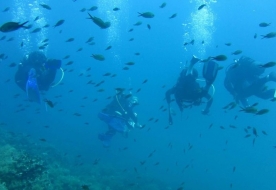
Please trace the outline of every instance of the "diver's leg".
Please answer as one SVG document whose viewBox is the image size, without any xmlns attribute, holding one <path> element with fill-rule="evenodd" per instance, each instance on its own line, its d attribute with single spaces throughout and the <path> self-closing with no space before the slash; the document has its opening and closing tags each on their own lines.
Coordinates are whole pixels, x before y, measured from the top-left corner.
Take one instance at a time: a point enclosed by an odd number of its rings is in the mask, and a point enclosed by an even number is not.
<svg viewBox="0 0 276 190">
<path fill-rule="evenodd" d="M 192 59 L 191 59 L 189 67 L 186 74 L 187 75 L 191 74 L 192 76 L 193 67 L 195 64 L 196 63 L 199 61 L 200 61 L 200 59 L 193 55 Z"/>
<path fill-rule="evenodd" d="M 108 129 L 108 131 L 103 134 L 99 134 L 98 137 L 102 142 L 104 146 L 104 147 L 108 147 L 110 146 L 110 142 L 112 138 L 116 133 L 116 130 L 109 126 Z"/>
</svg>

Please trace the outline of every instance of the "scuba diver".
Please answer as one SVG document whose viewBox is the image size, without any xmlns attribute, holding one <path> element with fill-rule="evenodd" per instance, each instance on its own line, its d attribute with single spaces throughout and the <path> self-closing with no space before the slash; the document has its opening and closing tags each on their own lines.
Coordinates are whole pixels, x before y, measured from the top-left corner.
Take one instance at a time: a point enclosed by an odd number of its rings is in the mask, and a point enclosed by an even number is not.
<svg viewBox="0 0 276 190">
<path fill-rule="evenodd" d="M 117 132 L 121 133 L 125 136 L 127 136 L 129 130 L 133 128 L 142 128 L 142 126 L 138 123 L 137 116 L 137 115 L 133 110 L 134 107 L 140 103 L 138 103 L 138 99 L 136 96 L 132 96 L 131 94 L 126 95 L 124 94 L 120 91 L 115 96 L 112 102 L 105 107 L 98 115 L 98 117 L 108 125 L 108 129 L 107 132 L 98 135 L 98 137 L 103 143 L 104 147 L 108 147 L 110 146 L 110 142 L 112 138 L 116 133 Z"/>
<path fill-rule="evenodd" d="M 244 108 L 250 106 L 247 99 L 251 96 L 255 96 L 264 99 L 271 99 L 276 98 L 276 93 L 275 89 L 267 89 L 266 83 L 271 81 L 276 82 L 276 73 L 272 72 L 268 75 L 261 77 L 265 70 L 266 66 L 256 62 L 252 59 L 248 57 L 242 56 L 241 58 L 227 68 L 224 83 L 224 85 L 227 90 L 233 97 L 236 103 L 241 103 Z"/>
<path fill-rule="evenodd" d="M 62 73 L 62 77 L 61 79 L 55 86 L 60 83 L 62 79 L 64 74 L 62 69 L 61 68 L 61 62 L 60 60 L 52 59 L 47 59 L 45 55 L 41 52 L 39 51 L 35 51 L 25 56 L 19 65 L 18 68 L 17 72 L 15 74 L 15 81 L 18 86 L 24 91 L 28 94 L 27 95 L 29 101 L 33 101 L 41 104 L 40 91 L 47 91 L 51 86 L 55 79 L 56 73 L 58 69 L 61 69 Z"/>
<path fill-rule="evenodd" d="M 195 106 L 197 106 L 204 102 L 202 100 L 204 97 L 206 100 L 206 107 L 201 111 L 204 115 L 208 114 L 213 101 L 214 88 L 213 83 L 216 77 L 217 73 L 219 69 L 217 63 L 211 60 L 204 62 L 203 72 L 203 76 L 205 80 L 205 87 L 200 87 L 199 83 L 198 74 L 197 70 L 193 68 L 196 63 L 201 60 L 194 56 L 193 56 L 191 60 L 188 68 L 184 68 L 180 74 L 176 84 L 171 89 L 167 90 L 166 95 L 166 100 L 169 106 L 169 124 L 172 125 L 173 123 L 170 108 L 171 99 L 171 95 L 174 94 L 175 100 L 182 114 L 184 108 Z M 212 85 L 213 89 L 213 93 L 209 95 L 209 90 Z"/>
</svg>

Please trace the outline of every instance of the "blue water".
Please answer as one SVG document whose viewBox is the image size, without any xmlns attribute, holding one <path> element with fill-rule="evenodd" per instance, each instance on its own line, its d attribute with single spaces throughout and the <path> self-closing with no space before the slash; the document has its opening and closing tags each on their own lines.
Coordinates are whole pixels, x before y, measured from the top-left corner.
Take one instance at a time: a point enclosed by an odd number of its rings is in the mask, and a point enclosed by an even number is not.
<svg viewBox="0 0 276 190">
<path fill-rule="evenodd" d="M 163 9 L 159 8 L 163 1 L 100 0 L 96 1 L 80 0 L 73 1 L 29 0 L 0 1 L 0 10 L 10 7 L 9 11 L 0 13 L 0 24 L 10 21 L 23 22 L 28 21 L 34 26 L 28 30 L 21 29 L 10 33 L 1 33 L 0 37 L 6 36 L 5 40 L 0 41 L 0 54 L 4 53 L 8 58 L 0 61 L 0 85 L 1 89 L 0 110 L 0 127 L 18 134 L 23 133 L 29 135 L 35 146 L 53 147 L 62 155 L 68 155 L 66 159 L 84 175 L 89 176 L 89 171 L 96 159 L 100 160 L 97 166 L 100 175 L 107 177 L 120 176 L 118 183 L 126 183 L 127 189 L 143 189 L 141 184 L 152 183 L 152 189 L 176 189 L 180 187 L 191 190 L 206 189 L 231 189 L 271 190 L 276 189 L 276 150 L 275 107 L 275 103 L 251 97 L 250 103 L 258 102 L 260 108 L 271 109 L 268 114 L 256 116 L 239 112 L 239 108 L 227 111 L 221 108 L 233 100 L 223 85 L 226 67 L 243 54 L 263 63 L 276 60 L 276 38 L 261 39 L 261 35 L 276 31 L 275 8 L 276 4 L 275 0 L 257 1 L 225 1 L 213 0 L 167 1 L 167 5 Z M 202 115 L 201 110 L 204 105 L 183 110 L 182 116 L 176 104 L 172 102 L 172 107 L 175 111 L 174 125 L 168 128 L 168 113 L 160 110 L 160 106 L 167 106 L 164 99 L 166 90 L 174 85 L 182 69 L 194 54 L 202 59 L 221 54 L 227 55 L 227 61 L 218 63 L 225 68 L 220 71 L 214 84 L 215 88 L 214 101 L 208 116 Z M 61 83 L 41 95 L 52 101 L 56 104 L 54 108 L 28 102 L 26 95 L 14 82 L 14 77 L 17 67 L 8 67 L 13 62 L 18 64 L 25 54 L 37 50 L 45 38 L 49 38 L 49 45 L 43 51 L 48 58 L 63 59 L 66 55 L 70 55 L 69 59 L 63 60 L 62 67 L 66 73 Z M 106 130 L 107 126 L 97 118 L 97 113 L 103 109 L 111 100 L 106 98 L 114 95 L 117 87 L 131 89 L 132 93 L 139 97 L 140 104 L 135 110 L 138 114 L 140 123 L 146 125 L 144 129 L 133 129 L 127 139 L 118 133 L 112 140 L 110 149 L 104 148 L 96 136 Z M 98 9 L 89 13 L 112 23 L 108 29 L 101 29 L 90 20 L 86 11 L 80 12 L 83 7 L 87 9 L 96 5 Z M 256 127 L 258 135 L 253 146 L 253 136 L 244 139 L 246 126 Z M 146 18 L 138 17 L 138 12 L 154 12 L 155 18 Z M 105 61 L 98 61 L 92 58 L 91 54 L 101 54 L 105 56 Z M 38 33 L 30 33 L 33 29 L 44 26 L 48 22 L 50 28 L 44 28 Z M 136 63 L 128 70 L 122 70 L 126 63 L 132 61 Z M 60 19 L 65 19 L 64 24 L 55 28 L 52 26 Z M 110 179 L 105 181 L 106 188 L 115 189 Z M 99 87 L 86 83 L 91 80 L 96 83 L 106 81 Z M 96 45 L 88 45 L 85 41 L 92 36 Z M 40 2 L 51 6 L 52 10 L 42 9 Z M 101 76 L 108 72 L 118 75 L 114 78 Z M 273 23 L 265 28 L 258 27 L 261 22 Z M 243 50 L 242 54 L 235 56 L 230 54 L 236 50 Z M 189 42 L 194 39 L 196 44 L 184 46 L 184 42 Z M 204 3 L 208 5 L 198 12 L 197 8 Z M 173 13 L 178 13 L 174 19 L 168 19 Z M 75 162 L 82 162 L 84 166 L 75 166 Z M 141 21 L 143 25 L 133 26 L 137 21 Z M 268 83 L 269 87 L 276 88 L 275 83 Z M 266 69 L 266 74 L 274 70 L 275 68 Z M 64 42 L 70 38 L 74 38 L 74 42 Z M 56 82 L 60 79 L 61 74 L 57 73 Z M 201 72 L 202 64 L 195 67 Z M 69 61 L 73 61 L 72 65 L 65 66 Z M 236 125 L 236 129 L 230 128 L 229 125 Z M 116 7 L 120 7 L 119 11 L 112 11 Z M 152 157 L 147 156 L 156 149 Z M 229 46 L 223 45 L 229 42 L 233 45 Z M 105 50 L 109 45 L 113 47 L 109 50 Z M 255 32 L 259 37 L 253 39 Z M 39 21 L 33 21 L 39 15 Z M 80 48 L 84 48 L 81 52 L 76 52 Z M 47 142 L 40 142 L 41 137 Z M 145 160 L 144 166 L 139 163 Z M 75 112 L 82 116 L 74 116 Z M 135 92 L 141 87 L 140 93 Z M 147 83 L 141 84 L 147 78 Z M 154 121 L 148 121 L 152 116 Z M 266 136 L 260 131 L 266 131 Z M 147 24 L 152 27 L 149 31 Z M 13 41 L 6 41 L 12 37 Z M 97 91 L 104 88 L 103 92 Z M 132 28 L 133 32 L 127 32 Z M 155 118 L 159 121 L 154 123 Z M 225 129 L 219 127 L 224 125 Z M 23 42 L 23 47 L 19 46 Z"/>
</svg>

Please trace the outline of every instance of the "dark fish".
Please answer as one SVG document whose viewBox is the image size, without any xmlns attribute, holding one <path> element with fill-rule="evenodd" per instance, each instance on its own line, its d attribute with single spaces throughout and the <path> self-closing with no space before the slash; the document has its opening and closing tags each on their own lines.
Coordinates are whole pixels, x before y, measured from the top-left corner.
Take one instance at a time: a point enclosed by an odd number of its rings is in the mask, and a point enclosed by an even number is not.
<svg viewBox="0 0 276 190">
<path fill-rule="evenodd" d="M 80 48 L 76 51 L 79 52 L 83 50 L 83 48 Z"/>
<path fill-rule="evenodd" d="M 53 102 L 47 99 L 45 99 L 44 102 L 48 104 L 46 105 L 49 105 L 52 109 L 54 106 Z"/>
<path fill-rule="evenodd" d="M 261 64 L 260 63 L 259 67 L 266 68 L 272 67 L 276 65 L 276 62 L 267 62 L 269 63 Z"/>
<path fill-rule="evenodd" d="M 10 10 L 10 7 L 6 7 L 2 12 L 6 12 Z"/>
<path fill-rule="evenodd" d="M 112 74 L 108 72 L 103 75 L 104 76 L 110 76 Z"/>
<path fill-rule="evenodd" d="M 93 54 L 90 56 L 99 61 L 104 61 L 105 59 L 105 57 L 103 55 L 99 54 Z"/>
<path fill-rule="evenodd" d="M 38 140 L 41 140 L 39 141 L 46 142 L 46 139 L 44 138 L 42 138 Z"/>
<path fill-rule="evenodd" d="M 147 83 L 148 80 L 146 79 L 141 83 L 143 84 Z"/>
<path fill-rule="evenodd" d="M 112 9 L 114 10 L 112 11 L 119 11 L 121 9 L 117 7 L 116 7 Z"/>
<path fill-rule="evenodd" d="M 138 26 L 142 24 L 142 23 L 143 22 L 139 21 L 135 23 L 134 26 Z"/>
<path fill-rule="evenodd" d="M 44 8 L 48 10 L 51 10 L 51 7 L 49 5 L 45 4 L 40 4 L 40 6 L 42 6 Z"/>
<path fill-rule="evenodd" d="M 7 42 L 13 41 L 15 39 L 12 37 L 8 39 Z"/>
<path fill-rule="evenodd" d="M 79 11 L 81 12 L 85 12 L 86 10 L 86 8 L 83 8 Z"/>
<path fill-rule="evenodd" d="M 253 37 L 255 40 L 257 37 L 257 33 L 255 33 Z"/>
<path fill-rule="evenodd" d="M 47 24 L 43 26 L 43 28 L 47 28 L 51 25 Z"/>
<path fill-rule="evenodd" d="M 271 32 L 265 35 L 260 35 L 264 38 L 261 39 L 268 38 L 272 38 L 276 37 L 276 32 Z"/>
<path fill-rule="evenodd" d="M 30 33 L 36 33 L 41 31 L 41 28 L 37 28 L 35 29 Z"/>
<path fill-rule="evenodd" d="M 128 32 L 132 32 L 133 30 L 133 28 L 132 28 L 128 30 Z"/>
<path fill-rule="evenodd" d="M 97 6 L 93 6 L 89 9 L 87 10 L 90 11 L 94 11 L 98 9 L 98 7 Z"/>
<path fill-rule="evenodd" d="M 170 19 L 175 18 L 177 15 L 177 13 L 175 13 L 168 18 Z"/>
<path fill-rule="evenodd" d="M 68 59 L 70 56 L 71 55 L 67 55 L 62 59 Z"/>
<path fill-rule="evenodd" d="M 262 131 L 263 134 L 266 135 L 267 135 L 266 131 Z"/>
<path fill-rule="evenodd" d="M 150 31 L 151 27 L 149 24 L 148 25 L 147 23 L 147 27 Z"/>
<path fill-rule="evenodd" d="M 124 64 L 127 65 L 131 66 L 135 64 L 134 62 L 128 62 Z"/>
<path fill-rule="evenodd" d="M 56 27 L 61 25 L 66 21 L 64 20 L 60 20 L 52 27 Z"/>
<path fill-rule="evenodd" d="M 154 14 L 150 12 L 139 13 L 138 11 L 138 13 L 139 15 L 137 16 L 143 16 L 141 17 L 148 18 L 153 18 L 154 16 Z"/>
<path fill-rule="evenodd" d="M 226 46 L 231 46 L 231 43 L 225 43 Z"/>
<path fill-rule="evenodd" d="M 207 4 L 203 4 L 199 6 L 198 9 L 199 10 L 203 9 L 206 5 L 207 7 Z"/>
<path fill-rule="evenodd" d="M 38 15 L 34 20 L 35 21 L 39 20 L 40 19 Z"/>
<path fill-rule="evenodd" d="M 251 136 L 252 135 L 248 134 L 243 138 L 247 138 Z"/>
<path fill-rule="evenodd" d="M 257 137 L 258 136 L 257 131 L 255 127 L 252 128 L 253 134 Z"/>
<path fill-rule="evenodd" d="M 214 57 L 209 57 L 212 59 L 218 61 L 223 61 L 227 60 L 227 57 L 224 55 L 219 55 Z"/>
<path fill-rule="evenodd" d="M 270 111 L 267 109 L 262 109 L 258 111 L 257 110 L 256 115 L 262 115 L 268 113 Z"/>
<path fill-rule="evenodd" d="M 233 170 L 234 173 L 236 169 L 236 168 L 234 165 Z"/>
<path fill-rule="evenodd" d="M 129 70 L 129 67 L 123 67 L 123 70 Z"/>
<path fill-rule="evenodd" d="M 88 14 L 90 18 L 87 19 L 90 19 L 98 26 L 103 29 L 105 29 L 111 26 L 111 23 L 109 22 L 105 22 L 101 19 L 97 17 L 93 16 L 95 17 L 91 16 L 88 12 Z"/>
<path fill-rule="evenodd" d="M 135 38 L 130 38 L 129 41 L 133 41 L 134 39 Z"/>
<path fill-rule="evenodd" d="M 109 50 L 113 47 L 111 46 L 112 45 L 108 46 L 105 50 Z"/>
<path fill-rule="evenodd" d="M 69 62 L 64 65 L 72 65 L 73 63 L 73 61 L 69 61 Z"/>
<path fill-rule="evenodd" d="M 91 37 L 85 42 L 88 43 L 90 42 L 93 41 L 94 37 Z"/>
<path fill-rule="evenodd" d="M 163 3 L 158 7 L 163 8 L 166 6 L 166 2 Z"/>
<path fill-rule="evenodd" d="M 26 28 L 26 26 L 23 26 L 27 23 L 29 22 L 27 21 L 21 24 L 18 22 L 8 22 L 4 24 L 0 27 L 0 31 L 3 32 L 11 32 L 17 30 L 21 28 Z"/>
<path fill-rule="evenodd" d="M 74 41 L 74 38 L 70 38 L 65 41 L 66 42 L 70 42 Z"/>
<path fill-rule="evenodd" d="M 13 62 L 14 63 L 9 64 L 9 67 L 15 67 L 17 64 Z"/>
<path fill-rule="evenodd" d="M 138 52 L 134 53 L 135 55 L 139 56 L 140 54 L 141 53 Z"/>
<path fill-rule="evenodd" d="M 89 190 L 89 186 L 87 185 L 83 185 L 81 186 L 83 190 Z"/>
<path fill-rule="evenodd" d="M 233 52 L 232 51 L 232 55 L 237 55 L 242 53 L 242 50 L 237 50 Z"/>
<path fill-rule="evenodd" d="M 265 27 L 270 26 L 271 23 L 269 23 L 263 22 L 258 25 L 261 27 Z"/>
</svg>

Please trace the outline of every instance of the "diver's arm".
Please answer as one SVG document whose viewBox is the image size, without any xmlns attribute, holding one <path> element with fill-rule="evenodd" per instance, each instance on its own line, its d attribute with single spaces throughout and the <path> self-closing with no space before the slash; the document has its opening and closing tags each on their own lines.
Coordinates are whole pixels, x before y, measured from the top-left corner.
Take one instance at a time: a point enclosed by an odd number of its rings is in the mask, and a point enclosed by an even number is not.
<svg viewBox="0 0 276 190">
<path fill-rule="evenodd" d="M 234 87 L 232 83 L 226 75 L 226 77 L 224 81 L 224 85 L 227 90 L 231 95 L 235 96 L 236 92 L 235 93 Z"/>
</svg>

